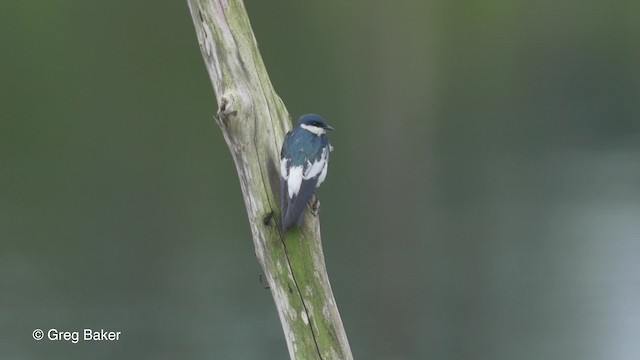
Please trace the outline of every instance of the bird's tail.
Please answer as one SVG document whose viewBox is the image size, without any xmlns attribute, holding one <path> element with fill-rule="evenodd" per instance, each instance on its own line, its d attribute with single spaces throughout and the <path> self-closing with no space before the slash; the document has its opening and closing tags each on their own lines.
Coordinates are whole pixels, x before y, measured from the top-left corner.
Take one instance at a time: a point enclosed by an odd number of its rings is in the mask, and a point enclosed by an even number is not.
<svg viewBox="0 0 640 360">
<path fill-rule="evenodd" d="M 294 214 L 293 208 L 289 207 L 288 207 L 285 212 L 283 216 L 282 221 L 283 230 L 286 231 L 291 227 L 297 224 L 300 217 L 300 213 L 296 214 Z"/>
</svg>

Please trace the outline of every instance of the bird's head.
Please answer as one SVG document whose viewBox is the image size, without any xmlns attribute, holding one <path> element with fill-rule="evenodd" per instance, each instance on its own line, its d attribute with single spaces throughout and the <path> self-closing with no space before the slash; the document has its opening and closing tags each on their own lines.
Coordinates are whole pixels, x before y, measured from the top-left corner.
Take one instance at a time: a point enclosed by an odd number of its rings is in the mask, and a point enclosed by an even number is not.
<svg viewBox="0 0 640 360">
<path fill-rule="evenodd" d="M 296 124 L 298 126 L 317 135 L 321 135 L 326 133 L 326 130 L 335 130 L 330 126 L 318 115 L 314 114 L 307 114 L 300 117 Z"/>
</svg>

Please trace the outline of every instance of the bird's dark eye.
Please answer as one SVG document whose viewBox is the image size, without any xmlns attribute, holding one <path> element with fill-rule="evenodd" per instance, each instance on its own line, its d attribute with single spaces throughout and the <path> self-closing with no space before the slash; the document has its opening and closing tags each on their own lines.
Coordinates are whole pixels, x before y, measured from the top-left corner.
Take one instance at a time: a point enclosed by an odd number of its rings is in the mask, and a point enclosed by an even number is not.
<svg viewBox="0 0 640 360">
<path fill-rule="evenodd" d="M 321 123 L 317 121 L 316 120 L 313 124 L 313 126 L 319 127 L 321 128 L 323 127 Z"/>
</svg>

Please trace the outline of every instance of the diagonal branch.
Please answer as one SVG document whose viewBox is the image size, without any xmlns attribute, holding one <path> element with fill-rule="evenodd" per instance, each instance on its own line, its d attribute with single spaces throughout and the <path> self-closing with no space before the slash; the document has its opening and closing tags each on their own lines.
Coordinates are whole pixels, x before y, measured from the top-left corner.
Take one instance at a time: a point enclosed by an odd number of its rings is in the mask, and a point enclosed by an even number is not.
<svg viewBox="0 0 640 360">
<path fill-rule="evenodd" d="M 256 255 L 269 284 L 280 318 L 291 359 L 353 359 L 327 275 L 321 241 L 318 216 L 306 210 L 302 228 L 293 228 L 283 235 L 279 222 L 278 192 L 279 188 L 279 147 L 286 132 L 290 127 L 290 117 L 283 103 L 274 90 L 261 57 L 242 0 L 187 0 L 202 53 L 218 102 L 218 112 L 216 118 L 235 163 L 250 224 Z"/>
</svg>

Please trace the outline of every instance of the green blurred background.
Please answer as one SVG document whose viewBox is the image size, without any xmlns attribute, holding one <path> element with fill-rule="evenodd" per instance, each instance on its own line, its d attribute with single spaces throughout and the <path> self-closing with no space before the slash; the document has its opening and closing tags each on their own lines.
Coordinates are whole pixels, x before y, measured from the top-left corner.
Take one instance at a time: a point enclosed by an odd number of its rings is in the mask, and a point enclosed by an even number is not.
<svg viewBox="0 0 640 360">
<path fill-rule="evenodd" d="M 338 130 L 330 135 L 335 148 L 328 179 L 321 189 L 323 242 L 332 285 L 356 359 L 639 359 L 640 342 L 640 3 L 593 1 L 330 1 L 318 2 L 247 0 L 246 4 L 271 80 L 293 116 L 319 112 Z M 185 1 L 1 1 L 0 7 L 0 359 L 285 359 L 287 350 L 270 293 L 262 287 L 234 166 L 213 117 L 216 105 Z M 121 341 L 108 343 L 33 341 L 32 329 L 81 330 L 86 327 L 122 331 Z"/>
</svg>

